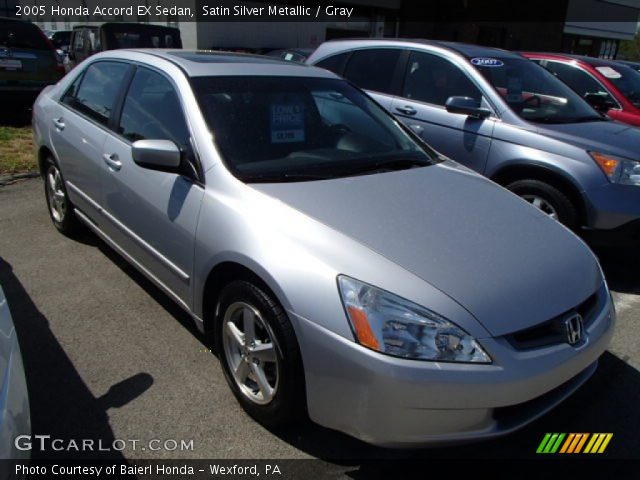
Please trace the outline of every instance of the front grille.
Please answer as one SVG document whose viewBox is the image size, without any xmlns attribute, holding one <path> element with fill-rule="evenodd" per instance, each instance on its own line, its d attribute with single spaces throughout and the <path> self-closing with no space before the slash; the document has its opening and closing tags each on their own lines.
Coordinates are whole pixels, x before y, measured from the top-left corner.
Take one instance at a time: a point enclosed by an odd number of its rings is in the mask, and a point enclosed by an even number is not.
<svg viewBox="0 0 640 480">
<path fill-rule="evenodd" d="M 564 327 L 564 321 L 569 314 L 576 312 L 582 316 L 584 328 L 587 328 L 594 321 L 606 300 L 606 289 L 604 285 L 598 291 L 574 308 L 543 323 L 530 328 L 513 333 L 506 336 L 507 341 L 517 350 L 529 350 L 566 342 L 566 335 Z"/>
</svg>

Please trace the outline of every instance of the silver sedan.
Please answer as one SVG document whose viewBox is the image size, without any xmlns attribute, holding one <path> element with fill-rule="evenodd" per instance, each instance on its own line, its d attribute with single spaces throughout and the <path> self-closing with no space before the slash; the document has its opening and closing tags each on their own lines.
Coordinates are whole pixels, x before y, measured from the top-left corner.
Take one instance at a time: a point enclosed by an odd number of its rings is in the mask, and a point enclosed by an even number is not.
<svg viewBox="0 0 640 480">
<path fill-rule="evenodd" d="M 615 318 L 611 297 L 597 261 L 587 247 L 568 230 L 516 196 L 433 150 L 359 89 L 327 71 L 258 56 L 182 51 L 119 50 L 96 54 L 39 97 L 33 110 L 36 147 L 53 226 L 68 235 L 81 224 L 91 229 L 183 307 L 202 331 L 212 334 L 229 386 L 246 412 L 267 426 L 281 425 L 307 414 L 313 421 L 378 445 L 402 446 L 485 438 L 508 433 L 542 415 L 578 388 L 592 374 L 611 337 Z"/>
</svg>

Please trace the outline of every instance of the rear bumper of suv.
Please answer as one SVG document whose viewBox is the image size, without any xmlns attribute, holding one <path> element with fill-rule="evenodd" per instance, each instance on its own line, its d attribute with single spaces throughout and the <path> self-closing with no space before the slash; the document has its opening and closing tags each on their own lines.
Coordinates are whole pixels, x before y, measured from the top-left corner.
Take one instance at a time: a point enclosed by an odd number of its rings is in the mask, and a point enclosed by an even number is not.
<svg viewBox="0 0 640 480">
<path fill-rule="evenodd" d="M 608 345 L 612 335 L 616 316 L 609 295 L 592 322 L 585 326 L 586 339 L 577 349 L 565 343 L 529 350 L 515 350 L 505 338 L 479 339 L 493 360 L 491 365 L 428 362 L 403 359 L 381 354 L 365 348 L 290 312 L 297 323 L 306 376 L 308 412 L 312 420 L 324 426 L 339 430 L 372 444 L 389 447 L 410 447 L 485 439 L 507 434 L 538 418 L 568 396 L 587 380 L 596 369 L 598 359 Z"/>
</svg>

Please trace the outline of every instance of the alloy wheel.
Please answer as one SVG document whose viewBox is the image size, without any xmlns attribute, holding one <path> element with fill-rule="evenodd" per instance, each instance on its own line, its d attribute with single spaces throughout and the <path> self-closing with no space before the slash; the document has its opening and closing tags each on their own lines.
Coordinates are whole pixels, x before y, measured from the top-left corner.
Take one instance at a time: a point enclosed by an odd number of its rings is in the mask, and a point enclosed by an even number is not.
<svg viewBox="0 0 640 480">
<path fill-rule="evenodd" d="M 223 339 L 224 353 L 228 367 L 237 385 L 244 396 L 256 404 L 265 405 L 272 401 L 277 392 L 280 367 L 276 353 L 277 343 L 274 335 L 267 323 L 262 317 L 259 311 L 245 302 L 235 302 L 228 307 L 225 313 L 223 321 Z"/>
<path fill-rule="evenodd" d="M 58 169 L 58 168 L 52 165 L 48 169 L 46 178 L 47 186 L 47 192 L 50 211 L 53 218 L 57 223 L 61 223 L 64 221 L 67 211 L 67 206 L 66 195 L 63 189 L 62 178 Z"/>
<path fill-rule="evenodd" d="M 553 219 L 558 220 L 558 214 L 556 208 L 549 202 L 543 198 L 539 196 L 535 195 L 523 195 L 522 198 L 530 203 L 535 207 Z"/>
</svg>

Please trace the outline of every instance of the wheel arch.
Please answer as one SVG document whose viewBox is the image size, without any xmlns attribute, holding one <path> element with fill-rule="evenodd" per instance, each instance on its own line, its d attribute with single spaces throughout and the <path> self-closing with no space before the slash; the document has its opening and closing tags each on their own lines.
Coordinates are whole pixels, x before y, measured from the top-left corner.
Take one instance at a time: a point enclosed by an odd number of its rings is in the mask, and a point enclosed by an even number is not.
<svg viewBox="0 0 640 480">
<path fill-rule="evenodd" d="M 40 175 L 44 178 L 45 174 L 45 163 L 48 158 L 52 158 L 57 164 L 57 161 L 52 151 L 47 147 L 47 146 L 43 145 L 38 148 L 37 157 L 38 167 Z"/>
<path fill-rule="evenodd" d="M 575 206 L 578 212 L 579 219 L 579 223 L 582 227 L 587 224 L 587 206 L 579 188 L 573 180 L 564 173 L 550 166 L 528 163 L 512 163 L 501 168 L 494 172 L 490 177 L 491 180 L 504 187 L 515 181 L 528 179 L 542 181 L 551 185 L 563 192 Z"/>
<path fill-rule="evenodd" d="M 277 293 L 277 288 L 271 288 L 275 281 L 264 272 L 258 272 L 257 269 L 249 266 L 236 260 L 224 260 L 214 265 L 211 269 L 203 285 L 202 294 L 202 310 L 203 326 L 205 331 L 213 331 L 214 322 L 217 315 L 218 301 L 221 293 L 225 286 L 234 281 L 239 280 L 245 280 L 253 283 L 261 288 L 277 302 L 278 302 L 286 313 L 286 301 L 283 301 L 282 295 Z"/>
</svg>

